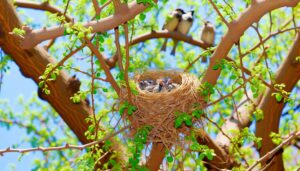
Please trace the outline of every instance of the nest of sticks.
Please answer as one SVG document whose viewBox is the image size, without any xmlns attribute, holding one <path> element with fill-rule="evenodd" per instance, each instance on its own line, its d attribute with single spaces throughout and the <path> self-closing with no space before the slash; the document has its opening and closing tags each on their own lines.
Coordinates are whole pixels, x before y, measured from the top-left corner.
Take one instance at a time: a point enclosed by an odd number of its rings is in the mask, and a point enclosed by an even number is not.
<svg viewBox="0 0 300 171">
<path fill-rule="evenodd" d="M 127 116 L 132 125 L 132 127 L 135 131 L 140 128 L 146 125 L 148 126 L 152 126 L 152 129 L 148 136 L 147 142 L 161 142 L 165 144 L 174 144 L 179 137 L 179 134 L 183 134 L 187 135 L 191 129 L 184 124 L 179 128 L 175 128 L 176 112 L 185 112 L 189 114 L 194 110 L 195 103 L 199 103 L 199 92 L 196 91 L 199 87 L 200 83 L 197 77 L 193 75 L 185 73 L 174 71 L 147 71 L 146 73 L 135 75 L 134 80 L 137 86 L 138 95 L 132 95 L 132 104 L 138 108 L 131 116 Z M 171 91 L 158 92 L 151 92 L 144 90 L 140 88 L 139 83 L 144 80 L 155 80 L 166 77 L 170 78 L 178 86 Z M 127 101 L 127 93 L 122 93 L 123 95 L 122 99 Z"/>
</svg>

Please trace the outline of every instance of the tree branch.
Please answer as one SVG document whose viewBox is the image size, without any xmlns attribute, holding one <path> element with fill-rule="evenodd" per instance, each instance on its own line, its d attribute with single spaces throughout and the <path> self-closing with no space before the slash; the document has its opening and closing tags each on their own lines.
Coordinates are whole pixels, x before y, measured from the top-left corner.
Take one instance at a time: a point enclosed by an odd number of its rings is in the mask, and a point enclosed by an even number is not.
<svg viewBox="0 0 300 171">
<path fill-rule="evenodd" d="M 132 19 L 141 12 L 145 10 L 148 6 L 149 5 L 137 4 L 136 1 L 126 4 L 122 9 L 121 7 L 122 12 L 113 15 L 102 19 L 98 21 L 94 21 L 88 22 L 83 24 L 84 27 L 89 28 L 87 27 L 92 27 L 92 32 L 104 32 L 114 28 Z M 35 46 L 39 43 L 46 40 L 56 38 L 64 35 L 64 30 L 65 30 L 64 26 L 53 26 L 55 27 L 47 28 L 37 29 L 27 33 L 21 41 L 21 47 L 24 49 L 29 49 Z"/>
<path fill-rule="evenodd" d="M 189 36 L 182 34 L 178 32 L 160 31 L 155 31 L 153 30 L 149 33 L 147 33 L 139 36 L 135 38 L 130 42 L 130 46 L 132 46 L 141 42 L 143 42 L 151 39 L 160 38 L 171 38 L 176 40 L 183 41 L 192 45 L 194 45 L 200 47 L 204 49 L 207 49 L 209 46 L 204 43 L 204 42 L 200 40 L 196 40 Z"/>
<path fill-rule="evenodd" d="M 131 126 L 126 126 L 122 128 L 114 133 L 110 134 L 106 136 L 100 140 L 95 141 L 82 145 L 73 145 L 67 144 L 63 146 L 51 147 L 39 147 L 23 149 L 16 149 L 8 147 L 8 148 L 1 150 L 0 151 L 0 156 L 2 156 L 4 155 L 2 154 L 15 152 L 20 153 L 26 153 L 36 151 L 40 151 L 44 152 L 49 151 L 57 151 L 69 149 L 73 149 L 82 150 L 88 147 L 90 147 L 97 144 L 102 143 L 107 140 L 115 136 L 129 128 Z"/>
<path fill-rule="evenodd" d="M 264 155 L 275 147 L 269 135 L 272 132 L 278 132 L 279 122 L 282 111 L 284 107 L 285 103 L 281 102 L 279 104 L 271 94 L 275 91 L 269 88 L 268 88 L 264 94 L 262 101 L 258 107 L 263 111 L 264 115 L 264 120 L 257 122 L 256 131 L 256 136 L 263 138 L 263 143 L 260 152 L 260 156 Z M 281 65 L 276 74 L 276 78 L 275 83 L 281 83 L 285 84 L 285 91 L 290 92 L 297 83 L 300 78 L 300 63 L 296 61 L 296 57 L 300 56 L 300 49 L 299 51 L 300 43 L 300 36 L 298 31 L 298 33 L 294 43 L 291 48 L 286 58 Z M 275 158 L 275 163 L 271 166 L 271 170 L 283 170 L 283 163 L 281 157 L 283 156 L 279 155 Z"/>
<path fill-rule="evenodd" d="M 64 16 L 67 22 L 71 22 L 71 17 L 65 14 L 59 9 L 53 6 L 49 5 L 49 3 L 47 2 L 42 3 L 32 2 L 28 2 L 21 0 L 15 0 L 14 5 L 18 6 L 18 7 L 34 9 L 40 10 L 47 11 L 54 14 L 58 14 L 60 16 Z"/>
<path fill-rule="evenodd" d="M 87 44 L 87 45 L 90 49 L 95 55 L 98 59 L 100 63 L 100 64 L 104 71 L 106 75 L 108 83 L 109 81 L 111 85 L 119 96 L 120 94 L 120 88 L 113 77 L 105 61 L 103 56 L 98 50 L 91 42 L 89 39 L 85 38 L 85 40 Z"/>
<path fill-rule="evenodd" d="M 247 167 L 247 171 L 252 171 L 250 170 L 254 169 L 254 167 L 260 163 L 261 163 L 266 160 L 272 159 L 277 152 L 283 148 L 283 146 L 287 145 L 289 143 L 294 139 L 300 136 L 300 131 L 299 131 L 295 133 L 292 133 L 289 137 L 276 147 L 272 150 L 267 153 L 259 159 L 252 165 L 248 168 Z"/>
</svg>

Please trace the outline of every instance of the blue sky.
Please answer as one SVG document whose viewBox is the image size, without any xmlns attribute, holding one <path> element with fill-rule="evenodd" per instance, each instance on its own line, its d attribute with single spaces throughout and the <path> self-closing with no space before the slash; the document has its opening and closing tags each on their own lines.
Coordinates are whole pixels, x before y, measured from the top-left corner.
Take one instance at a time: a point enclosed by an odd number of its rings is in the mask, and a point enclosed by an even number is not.
<svg viewBox="0 0 300 171">
<path fill-rule="evenodd" d="M 21 112 L 22 107 L 18 105 L 18 97 L 23 96 L 25 100 L 29 99 L 36 92 L 37 88 L 36 84 L 30 79 L 28 79 L 22 76 L 18 67 L 15 63 L 12 62 L 9 64 L 11 68 L 8 72 L 4 77 L 2 87 L 1 85 L 0 99 L 8 99 L 9 106 L 13 109 L 14 112 Z M 26 171 L 32 169 L 32 163 L 35 158 L 41 158 L 41 152 L 37 152 L 35 153 L 29 153 L 23 156 L 20 162 L 18 159 L 21 154 L 13 153 L 6 153 L 4 156 L 0 157 L 0 161 L 1 171 L 7 171 L 14 170 L 11 166 L 13 163 L 16 167 L 16 170 L 21 171 Z M 0 145 L 0 149 L 9 147 L 14 144 L 20 143 L 23 138 L 26 137 L 26 132 L 24 129 L 20 129 L 14 126 L 9 130 L 3 127 L 0 127 L 0 138 L 1 142 Z M 23 143 L 20 148 L 30 147 L 28 143 Z"/>
</svg>

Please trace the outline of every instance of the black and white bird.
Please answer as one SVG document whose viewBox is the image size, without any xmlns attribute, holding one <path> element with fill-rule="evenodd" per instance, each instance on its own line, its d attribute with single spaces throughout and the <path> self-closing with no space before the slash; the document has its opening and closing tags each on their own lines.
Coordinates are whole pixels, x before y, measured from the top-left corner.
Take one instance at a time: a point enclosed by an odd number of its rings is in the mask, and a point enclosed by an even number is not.
<svg viewBox="0 0 300 171">
<path fill-rule="evenodd" d="M 193 16 L 194 14 L 194 10 L 192 10 L 182 15 L 181 19 L 176 30 L 177 31 L 181 33 L 186 35 L 189 31 L 192 26 L 194 20 Z M 176 48 L 178 44 L 178 41 L 176 40 L 174 40 L 174 43 L 173 48 L 171 52 L 171 55 L 175 55 L 176 51 Z"/>
<path fill-rule="evenodd" d="M 182 15 L 182 14 L 186 13 L 182 10 L 183 9 L 177 8 L 168 15 L 162 29 L 165 30 L 171 31 L 175 31 L 181 19 Z M 166 48 L 168 39 L 166 38 L 162 46 L 161 51 L 166 51 Z"/>
<path fill-rule="evenodd" d="M 214 46 L 215 38 L 215 28 L 213 24 L 209 21 L 205 21 L 204 26 L 201 32 L 201 36 L 200 38 L 204 43 L 210 47 Z M 204 57 L 202 58 L 202 62 L 206 62 L 208 58 Z"/>
</svg>

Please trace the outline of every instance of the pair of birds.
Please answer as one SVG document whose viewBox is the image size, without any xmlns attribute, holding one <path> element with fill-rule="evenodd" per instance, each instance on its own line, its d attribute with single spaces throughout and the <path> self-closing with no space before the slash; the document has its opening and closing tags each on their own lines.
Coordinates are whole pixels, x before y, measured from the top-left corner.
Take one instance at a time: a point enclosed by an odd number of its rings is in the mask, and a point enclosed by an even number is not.
<svg viewBox="0 0 300 171">
<path fill-rule="evenodd" d="M 192 10 L 186 13 L 183 9 L 179 8 L 177 8 L 168 15 L 162 29 L 164 30 L 165 29 L 169 31 L 175 31 L 179 32 L 183 34 L 187 34 L 192 26 L 192 25 L 194 21 L 193 15 L 194 17 L 194 10 Z M 209 46 L 213 46 L 215 38 L 215 29 L 214 25 L 210 22 L 209 21 L 205 21 L 204 26 L 201 32 L 201 36 L 200 38 L 203 42 Z M 173 48 L 171 52 L 172 55 L 175 55 L 178 42 L 177 40 L 174 40 L 174 43 Z M 165 39 L 161 49 L 162 51 L 166 51 L 166 48 L 168 39 Z"/>
<path fill-rule="evenodd" d="M 145 80 L 140 81 L 139 84 L 140 89 L 143 90 L 150 92 L 158 93 L 163 92 L 169 92 L 175 89 L 180 85 L 176 83 L 174 83 L 172 79 L 168 77 L 164 78 L 160 78 L 155 81 L 151 79 Z"/>
</svg>

